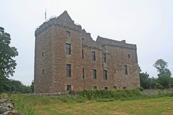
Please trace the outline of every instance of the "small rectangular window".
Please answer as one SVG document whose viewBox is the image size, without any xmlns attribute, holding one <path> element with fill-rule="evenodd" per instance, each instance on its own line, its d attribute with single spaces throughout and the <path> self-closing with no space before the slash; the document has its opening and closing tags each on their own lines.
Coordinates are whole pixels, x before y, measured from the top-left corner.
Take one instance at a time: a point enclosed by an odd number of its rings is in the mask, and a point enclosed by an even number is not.
<svg viewBox="0 0 173 115">
<path fill-rule="evenodd" d="M 83 67 L 83 79 L 85 79 L 85 72 Z"/>
<path fill-rule="evenodd" d="M 97 86 L 93 86 L 93 89 L 96 90 L 97 90 Z"/>
<path fill-rule="evenodd" d="M 67 85 L 66 87 L 66 91 L 69 92 L 71 91 L 71 85 Z"/>
<path fill-rule="evenodd" d="M 107 80 L 107 70 L 104 70 L 104 80 Z"/>
<path fill-rule="evenodd" d="M 44 68 L 42 71 L 42 74 L 46 73 L 45 72 Z"/>
<path fill-rule="evenodd" d="M 128 75 L 128 72 L 127 65 L 124 65 L 125 74 Z"/>
<path fill-rule="evenodd" d="M 113 89 L 117 89 L 117 87 L 115 86 L 113 86 Z"/>
<path fill-rule="evenodd" d="M 66 36 L 70 37 L 68 36 L 70 36 L 70 32 L 68 31 L 66 31 Z"/>
<path fill-rule="evenodd" d="M 103 62 L 106 62 L 106 54 L 103 54 Z"/>
<path fill-rule="evenodd" d="M 126 89 L 126 87 L 123 87 L 123 89 Z"/>
<path fill-rule="evenodd" d="M 44 52 L 42 52 L 42 57 L 44 57 Z"/>
<path fill-rule="evenodd" d="M 95 53 L 96 52 L 92 51 L 92 61 L 96 61 L 96 58 Z"/>
<path fill-rule="evenodd" d="M 66 64 L 66 75 L 67 77 L 71 77 L 71 65 L 70 64 Z"/>
<path fill-rule="evenodd" d="M 96 70 L 94 69 L 93 68 L 92 73 L 93 79 L 96 79 Z"/>
<path fill-rule="evenodd" d="M 70 55 L 71 53 L 71 44 L 66 43 L 66 54 Z"/>
<path fill-rule="evenodd" d="M 82 48 L 82 59 L 84 59 L 84 50 Z"/>
<path fill-rule="evenodd" d="M 104 87 L 105 90 L 109 89 L 107 88 L 109 87 Z"/>
<path fill-rule="evenodd" d="M 129 53 L 128 56 L 129 59 L 131 57 Z"/>
</svg>

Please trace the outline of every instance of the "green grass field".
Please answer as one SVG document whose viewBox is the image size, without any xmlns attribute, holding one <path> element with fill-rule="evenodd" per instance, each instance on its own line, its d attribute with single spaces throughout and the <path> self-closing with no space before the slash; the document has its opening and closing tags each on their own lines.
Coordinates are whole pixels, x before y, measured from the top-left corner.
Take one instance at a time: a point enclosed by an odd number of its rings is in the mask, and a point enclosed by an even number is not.
<svg viewBox="0 0 173 115">
<path fill-rule="evenodd" d="M 15 106 L 18 111 L 24 115 L 173 115 L 173 97 L 163 97 L 139 99 L 127 100 L 121 101 L 123 100 L 111 100 L 113 101 L 107 100 L 103 100 L 99 102 L 98 100 L 89 100 L 82 98 L 72 98 L 66 97 L 56 98 L 46 97 L 26 96 L 18 94 L 16 95 L 11 95 L 11 99 L 15 100 L 14 101 L 16 106 Z"/>
</svg>

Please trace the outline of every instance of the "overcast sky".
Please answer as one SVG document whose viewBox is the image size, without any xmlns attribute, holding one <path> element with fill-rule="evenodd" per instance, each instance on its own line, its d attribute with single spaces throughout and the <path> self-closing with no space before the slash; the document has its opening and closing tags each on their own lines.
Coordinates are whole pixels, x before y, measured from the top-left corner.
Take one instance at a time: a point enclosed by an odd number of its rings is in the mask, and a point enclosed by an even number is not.
<svg viewBox="0 0 173 115">
<path fill-rule="evenodd" d="M 17 63 L 16 71 L 12 79 L 20 80 L 24 85 L 30 85 L 34 77 L 34 60 L 35 38 L 34 33 L 37 27 L 41 25 L 45 20 L 45 9 L 47 9 L 47 20 L 53 16 L 59 16 L 66 9 L 71 17 L 76 23 L 81 25 L 87 32 L 91 33 L 92 38 L 96 40 L 97 36 L 105 37 L 116 40 L 126 40 L 127 43 L 137 44 L 137 49 L 139 65 L 143 72 L 148 72 L 151 77 L 157 77 L 157 72 L 153 65 L 157 59 L 162 59 L 168 62 L 168 67 L 173 74 L 173 71 L 173 16 L 173 0 L 0 0 L 0 26 L 5 28 L 6 32 L 10 33 L 12 39 L 11 42 L 11 46 L 15 46 L 18 50 L 19 56 L 15 58 Z"/>
</svg>

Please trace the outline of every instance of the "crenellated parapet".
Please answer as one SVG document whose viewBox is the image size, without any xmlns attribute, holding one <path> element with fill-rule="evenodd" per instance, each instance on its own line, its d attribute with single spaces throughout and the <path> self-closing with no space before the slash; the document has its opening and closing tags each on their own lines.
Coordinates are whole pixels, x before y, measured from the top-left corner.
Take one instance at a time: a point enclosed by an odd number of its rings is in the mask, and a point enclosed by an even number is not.
<svg viewBox="0 0 173 115">
<path fill-rule="evenodd" d="M 107 46 L 116 47 L 125 48 L 134 50 L 138 49 L 136 47 L 136 45 L 132 44 L 127 44 L 125 40 L 119 41 L 109 39 L 100 37 L 101 36 L 98 36 L 96 42 L 101 45 L 103 46 Z"/>
<path fill-rule="evenodd" d="M 45 22 L 40 26 L 37 28 L 35 32 L 35 36 L 36 36 L 43 32 L 50 27 L 55 26 L 57 26 L 70 30 L 81 32 L 81 30 L 82 30 L 80 25 L 74 23 L 74 22 L 69 16 L 67 12 L 68 11 L 64 11 L 59 17 L 56 17 L 52 18 L 49 20 Z"/>
</svg>

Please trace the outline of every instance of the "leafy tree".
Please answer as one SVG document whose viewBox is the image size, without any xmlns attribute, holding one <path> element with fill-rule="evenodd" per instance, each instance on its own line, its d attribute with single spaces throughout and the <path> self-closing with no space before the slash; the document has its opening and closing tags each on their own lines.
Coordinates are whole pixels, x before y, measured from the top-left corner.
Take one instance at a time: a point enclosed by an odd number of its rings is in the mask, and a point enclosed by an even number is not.
<svg viewBox="0 0 173 115">
<path fill-rule="evenodd" d="M 171 76 L 171 73 L 169 69 L 167 68 L 168 66 L 167 62 L 166 62 L 162 59 L 158 59 L 153 66 L 156 68 L 159 73 L 158 76 L 161 75 L 166 75 Z"/>
<path fill-rule="evenodd" d="M 170 88 L 173 88 L 173 78 L 171 78 Z"/>
<path fill-rule="evenodd" d="M 140 78 L 140 83 L 141 87 L 143 87 L 145 89 L 149 89 L 150 87 L 150 82 L 149 75 L 146 71 L 145 73 L 143 72 L 139 74 Z"/>
<path fill-rule="evenodd" d="M 161 90 L 165 89 L 165 87 L 159 83 L 156 83 L 154 90 L 155 89 L 163 89 Z"/>
<path fill-rule="evenodd" d="M 158 83 L 162 84 L 165 88 L 170 88 L 171 86 L 171 77 L 167 75 L 159 75 L 158 79 Z"/>
<path fill-rule="evenodd" d="M 171 86 L 171 73 L 169 69 L 166 67 L 168 67 L 168 63 L 166 62 L 162 59 L 158 59 L 153 66 L 156 68 L 159 73 L 158 76 L 158 83 L 159 83 L 165 87 L 166 88 L 170 88 Z"/>
<path fill-rule="evenodd" d="M 3 92 L 10 90 L 11 90 L 10 83 L 9 85 L 9 81 L 5 76 L 4 78 L 1 74 L 0 79 L 0 93 Z"/>
<path fill-rule="evenodd" d="M 150 79 L 150 89 L 154 89 L 156 84 L 157 82 L 158 84 L 158 79 L 153 77 L 151 78 Z"/>
<path fill-rule="evenodd" d="M 16 64 L 17 65 L 15 60 L 12 58 L 18 55 L 18 53 L 15 47 L 10 47 L 10 43 L 11 37 L 10 39 L 10 34 L 4 32 L 4 28 L 0 27 L 0 75 L 2 76 L 9 77 L 9 75 L 13 75 Z"/>
<path fill-rule="evenodd" d="M 0 92 L 1 92 L 5 90 L 10 90 L 7 88 L 10 88 L 9 84 L 7 83 L 8 81 L 8 79 L 11 74 L 11 76 L 13 75 L 16 64 L 16 62 L 13 58 L 18 55 L 18 53 L 15 47 L 11 47 L 10 45 L 11 37 L 10 39 L 10 34 L 4 32 L 4 28 L 0 27 Z"/>
<path fill-rule="evenodd" d="M 32 81 L 31 85 L 30 88 L 31 86 L 31 91 L 34 92 L 34 81 Z"/>
</svg>

